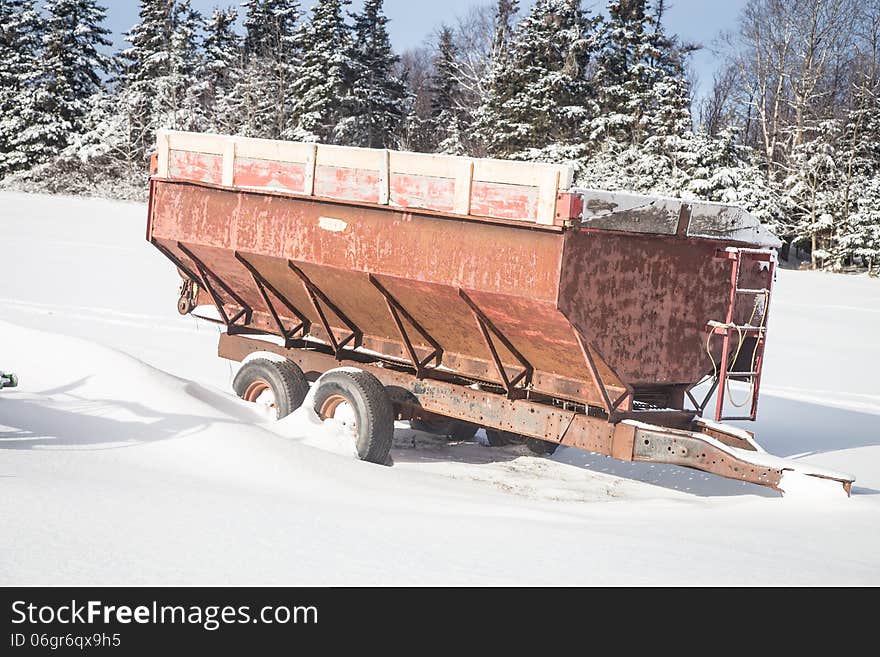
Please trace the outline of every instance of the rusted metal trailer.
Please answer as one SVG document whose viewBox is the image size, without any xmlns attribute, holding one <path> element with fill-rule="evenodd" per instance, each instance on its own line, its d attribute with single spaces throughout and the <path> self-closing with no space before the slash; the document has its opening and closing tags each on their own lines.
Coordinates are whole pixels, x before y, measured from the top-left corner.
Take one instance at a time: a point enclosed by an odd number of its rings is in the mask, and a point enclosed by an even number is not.
<svg viewBox="0 0 880 657">
<path fill-rule="evenodd" d="M 567 166 L 476 159 L 161 131 L 151 183 L 147 239 L 177 266 L 183 280 L 178 307 L 183 315 L 212 305 L 212 319 L 226 326 L 219 343 L 219 356 L 244 363 L 233 385 L 249 401 L 270 398 L 281 416 L 302 404 L 311 382 L 319 378 L 314 407 L 323 418 L 348 413 L 361 458 L 381 464 L 387 460 L 395 417 L 464 438 L 483 426 L 493 444 L 523 436 L 533 451 L 548 454 L 561 444 L 625 460 L 676 464 L 783 490 L 788 471 L 839 481 L 849 493 L 853 477 L 765 454 L 749 432 L 720 421 L 756 418 L 778 241 L 746 212 L 731 206 L 572 188 L 572 170 Z M 743 390 L 730 390 L 730 381 L 748 383 L 748 398 Z M 730 402 L 745 409 L 729 415 Z M 275 360 L 252 357 L 264 353 L 276 354 Z"/>
</svg>

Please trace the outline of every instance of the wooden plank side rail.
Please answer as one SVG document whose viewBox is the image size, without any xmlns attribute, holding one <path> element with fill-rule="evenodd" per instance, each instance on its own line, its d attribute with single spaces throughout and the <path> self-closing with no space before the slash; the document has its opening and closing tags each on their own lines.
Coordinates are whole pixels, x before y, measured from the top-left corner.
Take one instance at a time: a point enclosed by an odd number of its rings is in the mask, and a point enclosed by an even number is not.
<svg viewBox="0 0 880 657">
<path fill-rule="evenodd" d="M 562 225 L 557 210 L 558 195 L 571 187 L 574 169 L 567 165 L 510 161 L 360 148 L 160 130 L 157 137 L 157 177 L 166 179 L 204 182 L 230 187 L 366 202 L 401 208 L 411 207 L 457 214 L 523 221 L 544 225 Z"/>
</svg>

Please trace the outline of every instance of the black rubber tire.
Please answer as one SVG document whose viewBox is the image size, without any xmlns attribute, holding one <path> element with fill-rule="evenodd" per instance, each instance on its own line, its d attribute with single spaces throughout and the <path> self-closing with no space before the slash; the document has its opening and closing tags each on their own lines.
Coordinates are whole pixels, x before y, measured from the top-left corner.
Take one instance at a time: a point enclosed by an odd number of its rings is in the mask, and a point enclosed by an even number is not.
<svg viewBox="0 0 880 657">
<path fill-rule="evenodd" d="M 357 428 L 356 444 L 358 455 L 361 460 L 383 465 L 387 463 L 393 439 L 395 412 L 392 403 L 380 381 L 371 374 L 361 371 L 338 370 L 326 373 L 319 381 L 314 397 L 314 410 L 320 415 L 321 410 L 328 398 L 332 396 L 341 396 L 350 404 L 355 413 Z"/>
<path fill-rule="evenodd" d="M 246 390 L 257 380 L 266 381 L 275 396 L 277 419 L 285 417 L 301 406 L 309 391 L 309 384 L 304 374 L 297 364 L 290 361 L 273 361 L 266 359 L 255 359 L 246 363 L 240 368 L 233 381 L 233 388 L 238 396 L 244 398 Z"/>
<path fill-rule="evenodd" d="M 464 442 L 473 440 L 479 428 L 478 426 L 463 422 L 454 422 L 450 432 L 447 434 L 450 441 Z"/>
<path fill-rule="evenodd" d="M 544 455 L 548 456 L 554 454 L 558 447 L 558 443 L 556 443 L 535 438 L 528 438 L 526 444 L 529 450 L 536 455 Z"/>
</svg>

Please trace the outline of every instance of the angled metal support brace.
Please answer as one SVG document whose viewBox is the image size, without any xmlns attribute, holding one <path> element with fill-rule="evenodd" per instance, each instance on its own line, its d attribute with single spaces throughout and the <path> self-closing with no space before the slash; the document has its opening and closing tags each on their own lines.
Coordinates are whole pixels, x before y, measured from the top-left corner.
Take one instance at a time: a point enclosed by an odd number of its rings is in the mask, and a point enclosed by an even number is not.
<svg viewBox="0 0 880 657">
<path fill-rule="evenodd" d="M 417 378 L 424 378 L 425 367 L 433 360 L 437 361 L 434 366 L 440 366 L 443 350 L 439 344 L 372 274 L 368 274 L 369 280 L 382 295 L 403 341 L 412 364 L 416 372 Z M 420 361 L 405 326 L 402 321 L 401 316 L 408 321 L 413 328 L 431 345 L 433 351 Z"/>
<path fill-rule="evenodd" d="M 686 393 L 698 415 L 702 416 L 712 397 L 719 385 L 719 378 L 717 375 L 712 378 L 712 384 L 710 388 L 701 403 L 695 398 L 692 393 L 690 388 L 686 392 Z"/>
<path fill-rule="evenodd" d="M 190 278 L 192 282 L 202 285 L 203 283 L 200 276 L 195 273 L 179 258 L 169 250 L 163 246 L 154 239 L 151 239 L 151 243 L 180 270 Z"/>
<path fill-rule="evenodd" d="M 363 333 L 309 278 L 303 271 L 289 260 L 288 267 L 300 278 L 327 335 L 333 349 L 335 357 L 340 361 L 343 348 L 352 343 L 355 348 L 361 345 Z M 339 342 L 331 328 L 325 312 L 323 308 L 322 303 L 328 307 L 346 326 L 351 333 Z"/>
<path fill-rule="evenodd" d="M 612 403 L 613 410 L 618 410 L 621 404 L 625 400 L 629 397 L 633 397 L 633 394 L 631 390 L 627 389 Z"/>
<path fill-rule="evenodd" d="M 578 331 L 573 330 L 575 337 L 582 354 L 588 366 L 589 371 L 594 384 L 602 396 L 603 404 L 610 420 L 619 410 L 621 404 L 628 398 L 634 399 L 634 392 L 631 386 L 624 384 L 626 389 L 616 400 L 612 401 L 607 388 L 600 374 L 592 353 L 592 348 L 584 343 Z"/>
<path fill-rule="evenodd" d="M 199 272 L 202 285 L 209 293 L 225 324 L 229 327 L 233 327 L 238 320 L 243 319 L 243 326 L 249 325 L 252 314 L 252 310 L 249 305 L 218 276 L 212 271 L 187 247 L 178 241 L 177 246 L 194 264 Z M 210 282 L 210 276 L 242 309 L 230 318 L 224 309 L 222 300 Z"/>
<path fill-rule="evenodd" d="M 282 294 L 243 256 L 239 252 L 235 252 L 235 257 L 249 272 L 281 335 L 285 339 L 285 348 L 290 348 L 295 338 L 305 336 L 310 331 L 311 321 Z M 298 325 L 290 329 L 285 327 L 268 293 L 270 292 L 300 321 Z"/>
<path fill-rule="evenodd" d="M 494 325 L 491 321 L 467 294 L 459 288 L 459 294 L 463 301 L 468 305 L 476 320 L 482 336 L 490 352 L 497 371 L 503 382 L 508 398 L 514 398 L 516 385 L 522 382 L 522 389 L 527 388 L 531 383 L 534 368 L 524 356 L 514 346 Z M 514 378 L 509 377 L 496 348 L 492 335 L 494 335 L 519 362 L 524 367 Z"/>
</svg>

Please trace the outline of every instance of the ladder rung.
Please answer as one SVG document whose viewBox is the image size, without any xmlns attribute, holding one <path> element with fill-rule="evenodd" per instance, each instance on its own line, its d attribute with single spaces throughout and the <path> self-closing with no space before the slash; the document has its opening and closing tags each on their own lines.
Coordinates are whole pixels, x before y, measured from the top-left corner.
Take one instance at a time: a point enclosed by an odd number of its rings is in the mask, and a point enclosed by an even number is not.
<svg viewBox="0 0 880 657">
<path fill-rule="evenodd" d="M 740 288 L 736 288 L 736 293 L 741 294 L 752 294 L 756 295 L 763 294 L 769 294 L 769 290 L 765 288 L 759 289 Z"/>
<path fill-rule="evenodd" d="M 755 416 L 722 416 L 720 421 L 753 421 L 756 419 Z"/>
<path fill-rule="evenodd" d="M 756 376 L 760 373 L 756 371 L 751 372 L 728 372 L 727 377 L 737 377 Z"/>
</svg>

